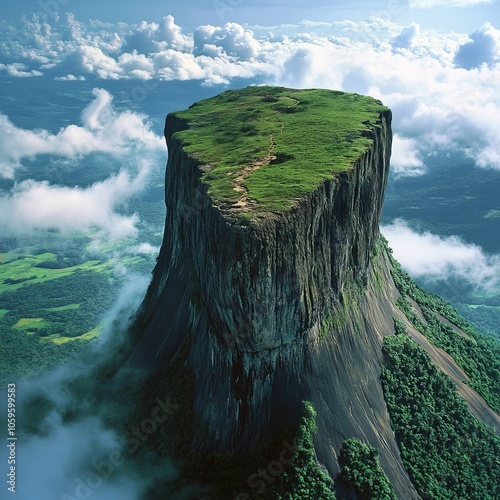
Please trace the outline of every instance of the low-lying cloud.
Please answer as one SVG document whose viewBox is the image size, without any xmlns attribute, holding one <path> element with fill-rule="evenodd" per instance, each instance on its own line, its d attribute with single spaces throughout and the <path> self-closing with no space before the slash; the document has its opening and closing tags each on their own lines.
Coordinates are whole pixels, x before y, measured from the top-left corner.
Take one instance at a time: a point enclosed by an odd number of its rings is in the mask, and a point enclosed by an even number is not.
<svg viewBox="0 0 500 500">
<path fill-rule="evenodd" d="M 16 182 L 10 192 L 0 198 L 0 228 L 3 235 L 21 235 L 35 231 L 56 230 L 64 232 L 98 230 L 103 231 L 112 239 L 137 236 L 137 214 L 125 215 L 122 210 L 130 198 L 143 190 L 147 185 L 150 173 L 155 166 L 163 166 L 165 150 L 163 139 L 155 134 L 144 116 L 128 111 L 117 113 L 112 106 L 112 96 L 104 89 L 93 89 L 95 98 L 81 113 L 81 125 L 69 125 L 54 134 L 44 130 L 27 130 L 16 127 L 6 115 L 0 115 L 0 175 L 7 178 L 16 179 L 16 173 L 22 166 L 24 161 L 48 155 L 69 159 L 82 159 L 87 155 L 99 153 L 113 158 L 115 162 L 122 165 L 120 171 L 88 187 L 71 187 L 58 185 L 48 180 L 26 180 Z M 70 168 L 66 162 L 63 168 Z"/>
<path fill-rule="evenodd" d="M 409 177 L 422 175 L 426 170 L 425 164 L 423 162 L 420 157 L 419 148 L 416 140 L 414 139 L 402 137 L 398 134 L 394 134 L 392 148 L 391 162 L 392 170 L 397 176 L 407 176 Z"/>
<path fill-rule="evenodd" d="M 169 415 L 176 411 L 177 405 L 165 394 L 158 394 L 157 407 L 144 409 L 144 424 L 137 427 L 124 425 L 134 404 L 131 400 L 117 395 L 130 393 L 128 384 L 138 383 L 145 376 L 131 367 L 124 366 L 103 383 L 98 372 L 118 354 L 120 346 L 127 343 L 126 332 L 132 313 L 136 310 L 145 292 L 148 282 L 147 278 L 134 276 L 125 283 L 112 308 L 103 316 L 104 330 L 99 339 L 76 359 L 34 380 L 22 381 L 17 384 L 18 427 L 20 436 L 17 442 L 17 468 L 19 472 L 16 493 L 22 499 L 51 500 L 55 498 L 66 500 L 89 498 L 97 500 L 137 500 L 145 497 L 147 488 L 159 478 L 166 480 L 175 478 L 176 472 L 172 464 L 164 459 L 160 465 L 148 462 L 143 452 L 139 461 L 134 457 L 146 448 L 148 439 L 154 439 L 154 435 Z"/>
<path fill-rule="evenodd" d="M 476 291 L 485 292 L 500 291 L 500 255 L 488 255 L 479 246 L 465 242 L 457 236 L 444 237 L 433 234 L 427 231 L 420 231 L 413 229 L 405 220 L 397 219 L 391 223 L 382 227 L 382 232 L 387 239 L 394 252 L 394 256 L 409 273 L 413 278 L 423 278 L 429 281 L 438 281 L 445 282 L 451 279 L 458 278 L 472 286 Z"/>
<path fill-rule="evenodd" d="M 17 184 L 12 193 L 0 199 L 0 226 L 5 234 L 23 234 L 27 232 L 50 230 L 58 230 L 62 232 L 87 231 L 94 229 L 105 230 L 112 239 L 137 236 L 136 224 L 138 220 L 137 215 L 126 216 L 116 212 L 117 207 L 121 206 L 124 200 L 143 187 L 148 166 L 143 166 L 140 177 L 131 178 L 129 173 L 123 171 L 118 174 L 84 189 L 52 185 L 47 181 L 37 182 L 28 180 Z"/>
<path fill-rule="evenodd" d="M 163 140 L 153 132 L 145 117 L 129 111 L 118 113 L 112 108 L 112 95 L 104 89 L 95 88 L 93 92 L 95 99 L 82 111 L 82 125 L 72 124 L 60 129 L 58 133 L 52 134 L 45 130 L 27 130 L 16 127 L 6 115 L 0 113 L 0 176 L 13 179 L 15 171 L 21 164 L 23 160 L 44 154 L 65 157 L 71 157 L 88 155 L 92 153 L 103 153 L 125 158 L 138 150 L 147 150 L 152 151 L 164 148 Z"/>
<path fill-rule="evenodd" d="M 227 23 L 222 26 L 203 25 L 186 34 L 170 15 L 157 22 L 142 22 L 136 25 L 92 23 L 81 23 L 71 15 L 55 19 L 33 18 L 16 27 L 3 23 L 2 52 L 12 61 L 0 68 L 20 77 L 49 73 L 58 79 L 79 79 L 83 78 L 153 80 L 200 80 L 207 85 L 228 84 L 236 78 L 252 78 L 265 83 L 297 87 L 320 87 L 370 94 L 380 99 L 394 111 L 394 129 L 398 132 L 400 154 L 396 151 L 394 165 L 400 175 L 424 175 L 426 156 L 442 150 L 457 150 L 475 160 L 478 167 L 500 169 L 500 92 L 500 31 L 488 23 L 469 33 L 448 33 L 422 29 L 416 22 L 404 27 L 388 18 L 373 17 L 361 22 L 346 21 L 331 23 L 303 22 L 296 26 L 244 27 L 236 23 Z M 120 136 L 101 136 L 85 124 L 81 127 L 64 129 L 52 139 L 53 148 L 73 147 L 76 153 L 87 144 L 91 147 L 119 146 Z M 465 7 L 487 2 L 479 0 L 411 0 L 410 8 Z M 128 129 L 134 115 L 122 115 L 114 128 L 123 123 Z M 37 137 L 27 133 L 32 148 L 36 149 Z M 4 115 L 1 119 L 4 129 L 13 128 Z M 12 175 L 3 163 L 0 175 Z M 9 153 L 13 163 L 20 153 L 16 150 Z M 98 95 L 98 99 L 105 101 L 105 95 Z"/>
<path fill-rule="evenodd" d="M 479 68 L 484 64 L 492 68 L 496 63 L 500 61 L 500 31 L 496 29 L 488 23 L 473 32 L 469 35 L 469 41 L 459 47 L 454 59 L 455 66 L 468 70 Z"/>
</svg>

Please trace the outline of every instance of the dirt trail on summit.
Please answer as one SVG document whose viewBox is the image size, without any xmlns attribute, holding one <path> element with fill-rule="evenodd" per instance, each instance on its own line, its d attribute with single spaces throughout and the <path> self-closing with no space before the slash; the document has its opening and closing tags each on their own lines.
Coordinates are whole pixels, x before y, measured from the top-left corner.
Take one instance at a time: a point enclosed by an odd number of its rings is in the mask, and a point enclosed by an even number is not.
<svg viewBox="0 0 500 500">
<path fill-rule="evenodd" d="M 276 143 L 274 139 L 274 134 L 270 133 L 270 143 L 268 152 L 265 156 L 258 159 L 243 168 L 238 176 L 234 181 L 233 189 L 237 192 L 242 194 L 238 200 L 232 205 L 240 211 L 249 211 L 248 204 L 253 202 L 248 200 L 248 190 L 244 183 L 245 179 L 253 172 L 258 169 L 269 164 L 277 158 L 273 153 L 276 147 Z M 297 99 L 289 97 L 286 98 L 294 102 L 294 106 L 298 105 L 301 102 Z M 281 122 L 281 128 L 279 133 L 282 134 L 286 123 Z M 276 115 L 282 114 L 277 110 Z M 271 117 L 267 117 L 266 121 Z"/>
<path fill-rule="evenodd" d="M 241 172 L 234 182 L 234 190 L 243 194 L 234 205 L 239 208 L 243 208 L 247 206 L 248 202 L 248 190 L 244 184 L 244 180 L 253 172 L 263 166 L 268 165 L 277 158 L 273 153 L 276 146 L 273 133 L 270 136 L 270 144 L 268 152 L 264 157 L 257 160 L 246 166 Z M 280 134 L 282 133 L 284 126 L 283 122 Z"/>
</svg>

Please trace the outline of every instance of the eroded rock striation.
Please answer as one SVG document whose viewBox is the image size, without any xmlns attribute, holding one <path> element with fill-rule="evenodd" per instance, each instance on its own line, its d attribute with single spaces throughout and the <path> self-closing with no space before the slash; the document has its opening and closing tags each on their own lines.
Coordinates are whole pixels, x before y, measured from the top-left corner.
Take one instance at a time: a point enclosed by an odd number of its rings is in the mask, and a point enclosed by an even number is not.
<svg viewBox="0 0 500 500">
<path fill-rule="evenodd" d="M 366 125 L 362 135 L 368 143 L 347 168 L 318 182 L 315 188 L 294 198 L 283 210 L 261 208 L 249 189 L 243 204 L 240 197 L 215 197 L 211 191 L 210 178 L 212 165 L 186 145 L 185 131 L 200 126 L 179 114 L 168 115 L 165 132 L 169 154 L 165 184 L 167 211 L 164 239 L 150 287 L 137 319 L 143 333 L 135 353 L 136 360 L 156 370 L 169 363 L 182 344 L 189 338 L 189 352 L 186 362 L 195 375 L 194 408 L 207 427 L 192 440 L 199 449 L 242 450 L 260 444 L 288 424 L 299 420 L 302 399 L 312 401 L 317 411 L 316 455 L 333 477 L 339 470 L 337 457 L 343 441 L 354 436 L 380 449 L 381 464 L 400 498 L 418 498 L 402 465 L 390 423 L 380 383 L 383 335 L 393 333 L 394 304 L 397 296 L 385 254 L 377 251 L 380 217 L 388 174 L 392 136 L 390 111 L 379 103 L 376 119 Z M 305 91 L 299 97 L 291 90 L 281 88 L 277 104 L 283 95 L 303 103 Z M 269 88 L 250 91 L 268 101 Z M 304 148 L 308 148 L 308 124 L 304 121 Z M 282 163 L 272 161 L 262 162 L 262 170 Z M 279 142 L 272 153 L 279 158 Z M 343 95 L 331 92 L 332 101 Z M 241 181 L 241 172 L 233 175 Z M 238 104 L 238 96 L 230 102 Z"/>
</svg>

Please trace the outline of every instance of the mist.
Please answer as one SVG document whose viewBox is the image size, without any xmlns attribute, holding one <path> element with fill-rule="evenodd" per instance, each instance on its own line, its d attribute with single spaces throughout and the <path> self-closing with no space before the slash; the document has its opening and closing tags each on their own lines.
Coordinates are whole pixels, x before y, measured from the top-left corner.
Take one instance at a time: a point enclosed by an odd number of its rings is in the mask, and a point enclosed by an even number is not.
<svg viewBox="0 0 500 500">
<path fill-rule="evenodd" d="M 127 399 L 127 388 L 141 383 L 147 374 L 126 364 L 120 365 L 129 344 L 127 329 L 146 291 L 148 278 L 138 275 L 131 275 L 127 279 L 111 309 L 105 314 L 103 321 L 106 326 L 97 340 L 67 363 L 36 379 L 17 381 L 17 420 L 18 438 L 16 442 L 17 498 L 24 500 L 72 500 L 79 499 L 106 500 L 138 500 L 144 497 L 148 488 L 160 477 L 163 481 L 176 478 L 176 470 L 168 460 L 160 464 L 145 460 L 147 442 L 177 407 L 166 395 L 158 395 L 155 407 L 142 409 L 144 418 L 138 427 L 126 424 L 137 409 L 132 398 Z M 110 374 L 103 377 L 103 370 L 107 370 Z"/>
</svg>

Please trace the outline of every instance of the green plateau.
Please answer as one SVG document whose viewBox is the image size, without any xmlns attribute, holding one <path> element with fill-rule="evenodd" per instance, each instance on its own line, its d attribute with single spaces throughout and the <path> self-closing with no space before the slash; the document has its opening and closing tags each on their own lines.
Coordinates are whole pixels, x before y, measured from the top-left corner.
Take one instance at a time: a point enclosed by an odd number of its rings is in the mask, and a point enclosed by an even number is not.
<svg viewBox="0 0 500 500">
<path fill-rule="evenodd" d="M 321 89 L 295 90 L 278 87 L 256 86 L 238 90 L 232 90 L 194 104 L 187 110 L 174 113 L 176 117 L 185 121 L 189 127 L 175 134 L 185 152 L 199 161 L 203 169 L 202 179 L 208 186 L 208 191 L 215 203 L 245 206 L 252 212 L 259 212 L 287 210 L 299 199 L 336 174 L 350 170 L 359 158 L 373 143 L 372 130 L 381 124 L 380 115 L 388 110 L 380 101 L 361 95 Z M 308 133 L 307 141 L 308 147 L 304 148 L 304 130 Z"/>
</svg>

